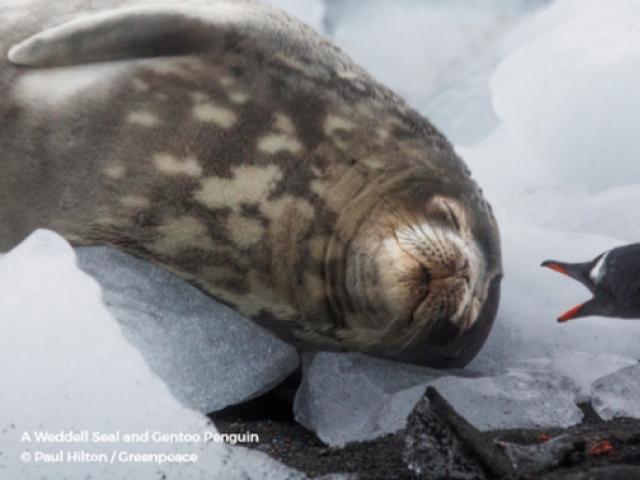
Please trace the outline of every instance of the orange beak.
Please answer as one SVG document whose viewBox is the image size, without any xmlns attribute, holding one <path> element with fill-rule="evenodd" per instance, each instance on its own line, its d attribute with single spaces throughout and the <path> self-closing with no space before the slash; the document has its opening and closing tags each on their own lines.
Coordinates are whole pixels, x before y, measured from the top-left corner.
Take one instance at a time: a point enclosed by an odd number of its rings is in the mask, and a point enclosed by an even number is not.
<svg viewBox="0 0 640 480">
<path fill-rule="evenodd" d="M 583 304 L 579 304 L 562 314 L 558 319 L 558 323 L 563 323 L 572 319 L 579 315 L 583 307 Z"/>
<path fill-rule="evenodd" d="M 558 263 L 551 261 L 544 261 L 541 266 L 545 267 L 565 275 L 569 275 L 569 273 L 567 269 L 563 266 Z"/>
<path fill-rule="evenodd" d="M 547 260 L 540 265 L 545 267 L 574 279 L 586 285 L 585 280 L 588 271 L 586 268 L 586 264 L 577 264 L 565 263 L 552 260 Z M 572 308 L 558 317 L 558 322 L 563 323 L 577 317 L 584 316 L 585 312 L 584 313 L 585 302 Z"/>
</svg>

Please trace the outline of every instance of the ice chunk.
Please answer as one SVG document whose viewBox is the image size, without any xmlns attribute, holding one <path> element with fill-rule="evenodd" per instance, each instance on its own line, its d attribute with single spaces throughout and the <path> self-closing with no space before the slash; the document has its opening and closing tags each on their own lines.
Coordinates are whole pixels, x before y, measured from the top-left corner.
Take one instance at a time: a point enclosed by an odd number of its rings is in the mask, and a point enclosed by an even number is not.
<svg viewBox="0 0 640 480">
<path fill-rule="evenodd" d="M 19 479 L 64 478 L 71 480 L 98 477 L 102 479 L 239 479 L 304 478 L 301 474 L 284 467 L 261 453 L 204 440 L 215 435 L 216 429 L 205 416 L 181 405 L 161 380 L 151 371 L 138 351 L 125 340 L 117 323 L 102 304 L 99 285 L 76 267 L 73 249 L 61 238 L 49 231 L 38 231 L 0 260 L 0 385 L 0 469 L 3 478 Z M 146 453 L 161 455 L 195 455 L 190 462 L 160 461 L 127 461 L 129 455 Z M 82 435 L 68 442 L 38 441 L 35 434 L 76 434 Z M 157 434 L 175 434 L 184 440 L 163 441 Z M 139 434 L 139 441 L 127 441 L 125 434 Z M 59 463 L 53 455 L 45 462 L 43 454 L 58 455 L 60 451 L 62 456 Z M 95 460 L 87 462 L 88 455 L 96 455 Z"/>
<path fill-rule="evenodd" d="M 489 2 L 465 1 L 387 1 L 329 0 L 327 18 L 328 30 L 335 42 L 378 79 L 406 98 L 411 104 L 430 119 L 455 143 L 471 144 L 483 138 L 495 128 L 498 122 L 492 107 L 488 80 L 502 57 L 504 48 L 502 38 L 526 14 L 548 2 L 544 1 L 493 1 Z"/>
<path fill-rule="evenodd" d="M 588 401 L 591 394 L 591 386 L 593 382 L 600 378 L 613 373 L 625 367 L 637 364 L 637 360 L 613 354 L 605 354 L 593 355 L 582 352 L 562 352 L 553 356 L 519 362 L 515 364 L 518 368 L 528 371 L 551 372 L 571 379 L 577 390 L 576 402 Z"/>
<path fill-rule="evenodd" d="M 617 187 L 593 194 L 584 187 L 573 183 L 573 178 L 560 177 L 547 165 L 525 150 L 511 136 L 503 125 L 484 141 L 472 147 L 458 147 L 458 152 L 465 160 L 490 201 L 501 225 L 512 224 L 525 224 L 578 233 L 593 233 L 634 242 L 640 235 L 640 219 L 629 206 L 640 196 L 640 184 Z"/>
<path fill-rule="evenodd" d="M 211 412 L 256 396 L 270 389 L 297 368 L 299 362 L 296 349 L 271 335 L 238 313 L 219 303 L 174 275 L 149 263 L 132 257 L 109 247 L 90 247 L 77 249 L 79 266 L 102 285 L 104 299 L 108 309 L 121 324 L 125 335 L 141 352 L 150 366 L 169 386 L 173 393 L 182 403 L 203 412 Z"/>
<path fill-rule="evenodd" d="M 514 224 L 545 226 L 567 204 L 573 205 L 585 198 L 584 189 L 569 183 L 564 179 L 559 179 L 550 172 L 548 167 L 541 163 L 513 139 L 509 131 L 503 125 L 484 141 L 472 147 L 458 147 L 457 151 L 464 159 L 492 205 L 500 226 Z"/>
<path fill-rule="evenodd" d="M 474 377 L 459 371 L 439 371 L 381 360 L 358 354 L 319 353 L 312 359 L 306 357 L 303 383 L 296 397 L 295 406 L 296 420 L 315 432 L 321 440 L 332 445 L 341 445 L 353 441 L 368 440 L 403 428 L 410 413 L 423 395 L 427 385 L 432 385 L 446 398 L 459 413 L 478 428 L 484 430 L 503 428 L 569 426 L 579 422 L 583 415 L 574 400 L 579 388 L 571 379 L 543 365 L 525 365 L 491 376 Z"/>
<path fill-rule="evenodd" d="M 342 354 L 323 352 L 312 357 L 306 356 L 303 382 L 297 393 L 294 408 L 296 421 L 316 432 L 319 438 L 328 444 L 340 446 L 352 441 L 368 440 L 403 428 L 409 414 L 424 392 L 424 387 L 410 388 L 419 385 L 423 385 L 436 377 L 438 373 L 430 369 L 382 360 L 359 354 L 346 353 Z"/>
<path fill-rule="evenodd" d="M 637 398 L 640 398 L 640 364 L 636 364 L 622 369 L 609 375 L 596 380 L 591 386 L 592 396 L 592 403 L 597 413 L 603 418 L 607 420 L 617 417 L 627 417 L 640 418 L 640 403 Z"/>
<path fill-rule="evenodd" d="M 490 430 L 512 428 L 529 428 L 566 427 L 579 423 L 583 414 L 574 401 L 575 387 L 569 379 L 549 372 L 529 372 L 517 369 L 511 369 L 505 373 L 497 376 L 477 378 L 441 377 L 431 383 L 461 416 L 480 430 Z"/>
<path fill-rule="evenodd" d="M 513 53 L 502 62 L 491 82 L 495 109 L 499 116 L 522 145 L 560 177 L 586 186 L 594 190 L 640 182 L 640 171 L 637 167 L 637 160 L 640 156 L 640 138 L 637 134 L 637 113 L 640 102 L 640 30 L 635 19 L 640 18 L 640 4 L 634 0 L 614 0 L 606 2 L 588 2 L 576 9 L 576 13 L 550 32 Z"/>
<path fill-rule="evenodd" d="M 531 15 L 523 16 L 521 22 L 508 32 L 503 40 L 503 49 L 504 53 L 509 53 L 541 37 L 565 22 L 586 6 L 600 0 L 553 0 L 537 6 L 545 7 L 531 12 Z"/>
</svg>

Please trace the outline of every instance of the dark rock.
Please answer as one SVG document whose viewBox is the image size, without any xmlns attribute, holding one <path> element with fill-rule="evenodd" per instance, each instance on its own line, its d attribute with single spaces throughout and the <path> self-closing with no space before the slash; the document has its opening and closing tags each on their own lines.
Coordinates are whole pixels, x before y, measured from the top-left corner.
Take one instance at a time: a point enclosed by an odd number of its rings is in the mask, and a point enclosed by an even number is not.
<svg viewBox="0 0 640 480">
<path fill-rule="evenodd" d="M 553 439 L 540 444 L 526 445 L 520 445 L 506 442 L 502 444 L 506 454 L 519 474 L 532 474 L 544 472 L 567 464 L 574 461 L 570 457 L 578 451 L 584 448 L 584 441 L 581 441 L 567 435 L 562 435 Z"/>
<path fill-rule="evenodd" d="M 551 473 L 542 477 L 535 477 L 536 479 L 547 480 L 636 480 L 640 479 L 640 466 L 630 465 L 614 465 L 612 466 L 607 466 L 584 469 L 562 470 Z"/>
<path fill-rule="evenodd" d="M 405 448 L 403 454 L 403 459 L 410 469 L 418 475 L 425 478 L 472 479 L 483 479 L 487 478 L 479 463 L 460 439 L 450 424 L 437 414 L 433 410 L 428 399 L 425 395 L 416 406 L 408 419 L 405 434 Z"/>
</svg>

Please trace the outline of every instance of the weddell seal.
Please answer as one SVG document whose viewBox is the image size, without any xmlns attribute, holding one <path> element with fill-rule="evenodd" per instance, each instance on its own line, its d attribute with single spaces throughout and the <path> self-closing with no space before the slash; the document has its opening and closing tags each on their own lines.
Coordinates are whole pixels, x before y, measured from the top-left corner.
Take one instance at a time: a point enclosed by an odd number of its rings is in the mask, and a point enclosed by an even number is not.
<svg viewBox="0 0 640 480">
<path fill-rule="evenodd" d="M 316 32 L 276 9 L 246 0 L 157 1 L 81 0 L 0 0 L 0 170 L 0 250 L 8 249 L 38 227 L 54 229 L 75 245 L 110 245 L 166 268 L 301 349 L 350 350 L 432 366 L 462 366 L 471 360 L 485 342 L 497 310 L 501 268 L 498 230 L 487 201 L 446 139 L 433 126 Z"/>
</svg>

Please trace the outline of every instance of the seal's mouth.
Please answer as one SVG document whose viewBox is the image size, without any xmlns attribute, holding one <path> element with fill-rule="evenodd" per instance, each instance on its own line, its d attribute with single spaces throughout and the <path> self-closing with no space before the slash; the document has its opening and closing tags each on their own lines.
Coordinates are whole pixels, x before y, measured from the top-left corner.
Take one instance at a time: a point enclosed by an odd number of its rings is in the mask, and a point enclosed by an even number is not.
<svg viewBox="0 0 640 480">
<path fill-rule="evenodd" d="M 438 268 L 438 274 L 431 274 L 426 266 L 421 267 L 426 273 L 429 279 L 426 285 L 426 295 L 421 300 L 415 309 L 412 316 L 413 323 L 417 325 L 424 325 L 429 331 L 429 339 L 439 343 L 457 336 L 470 328 L 477 318 L 477 310 L 478 300 L 474 293 L 474 287 L 477 282 L 476 274 L 471 266 L 472 262 L 465 252 L 458 252 L 454 261 L 450 262 L 451 270 L 443 274 L 442 268 Z"/>
</svg>

